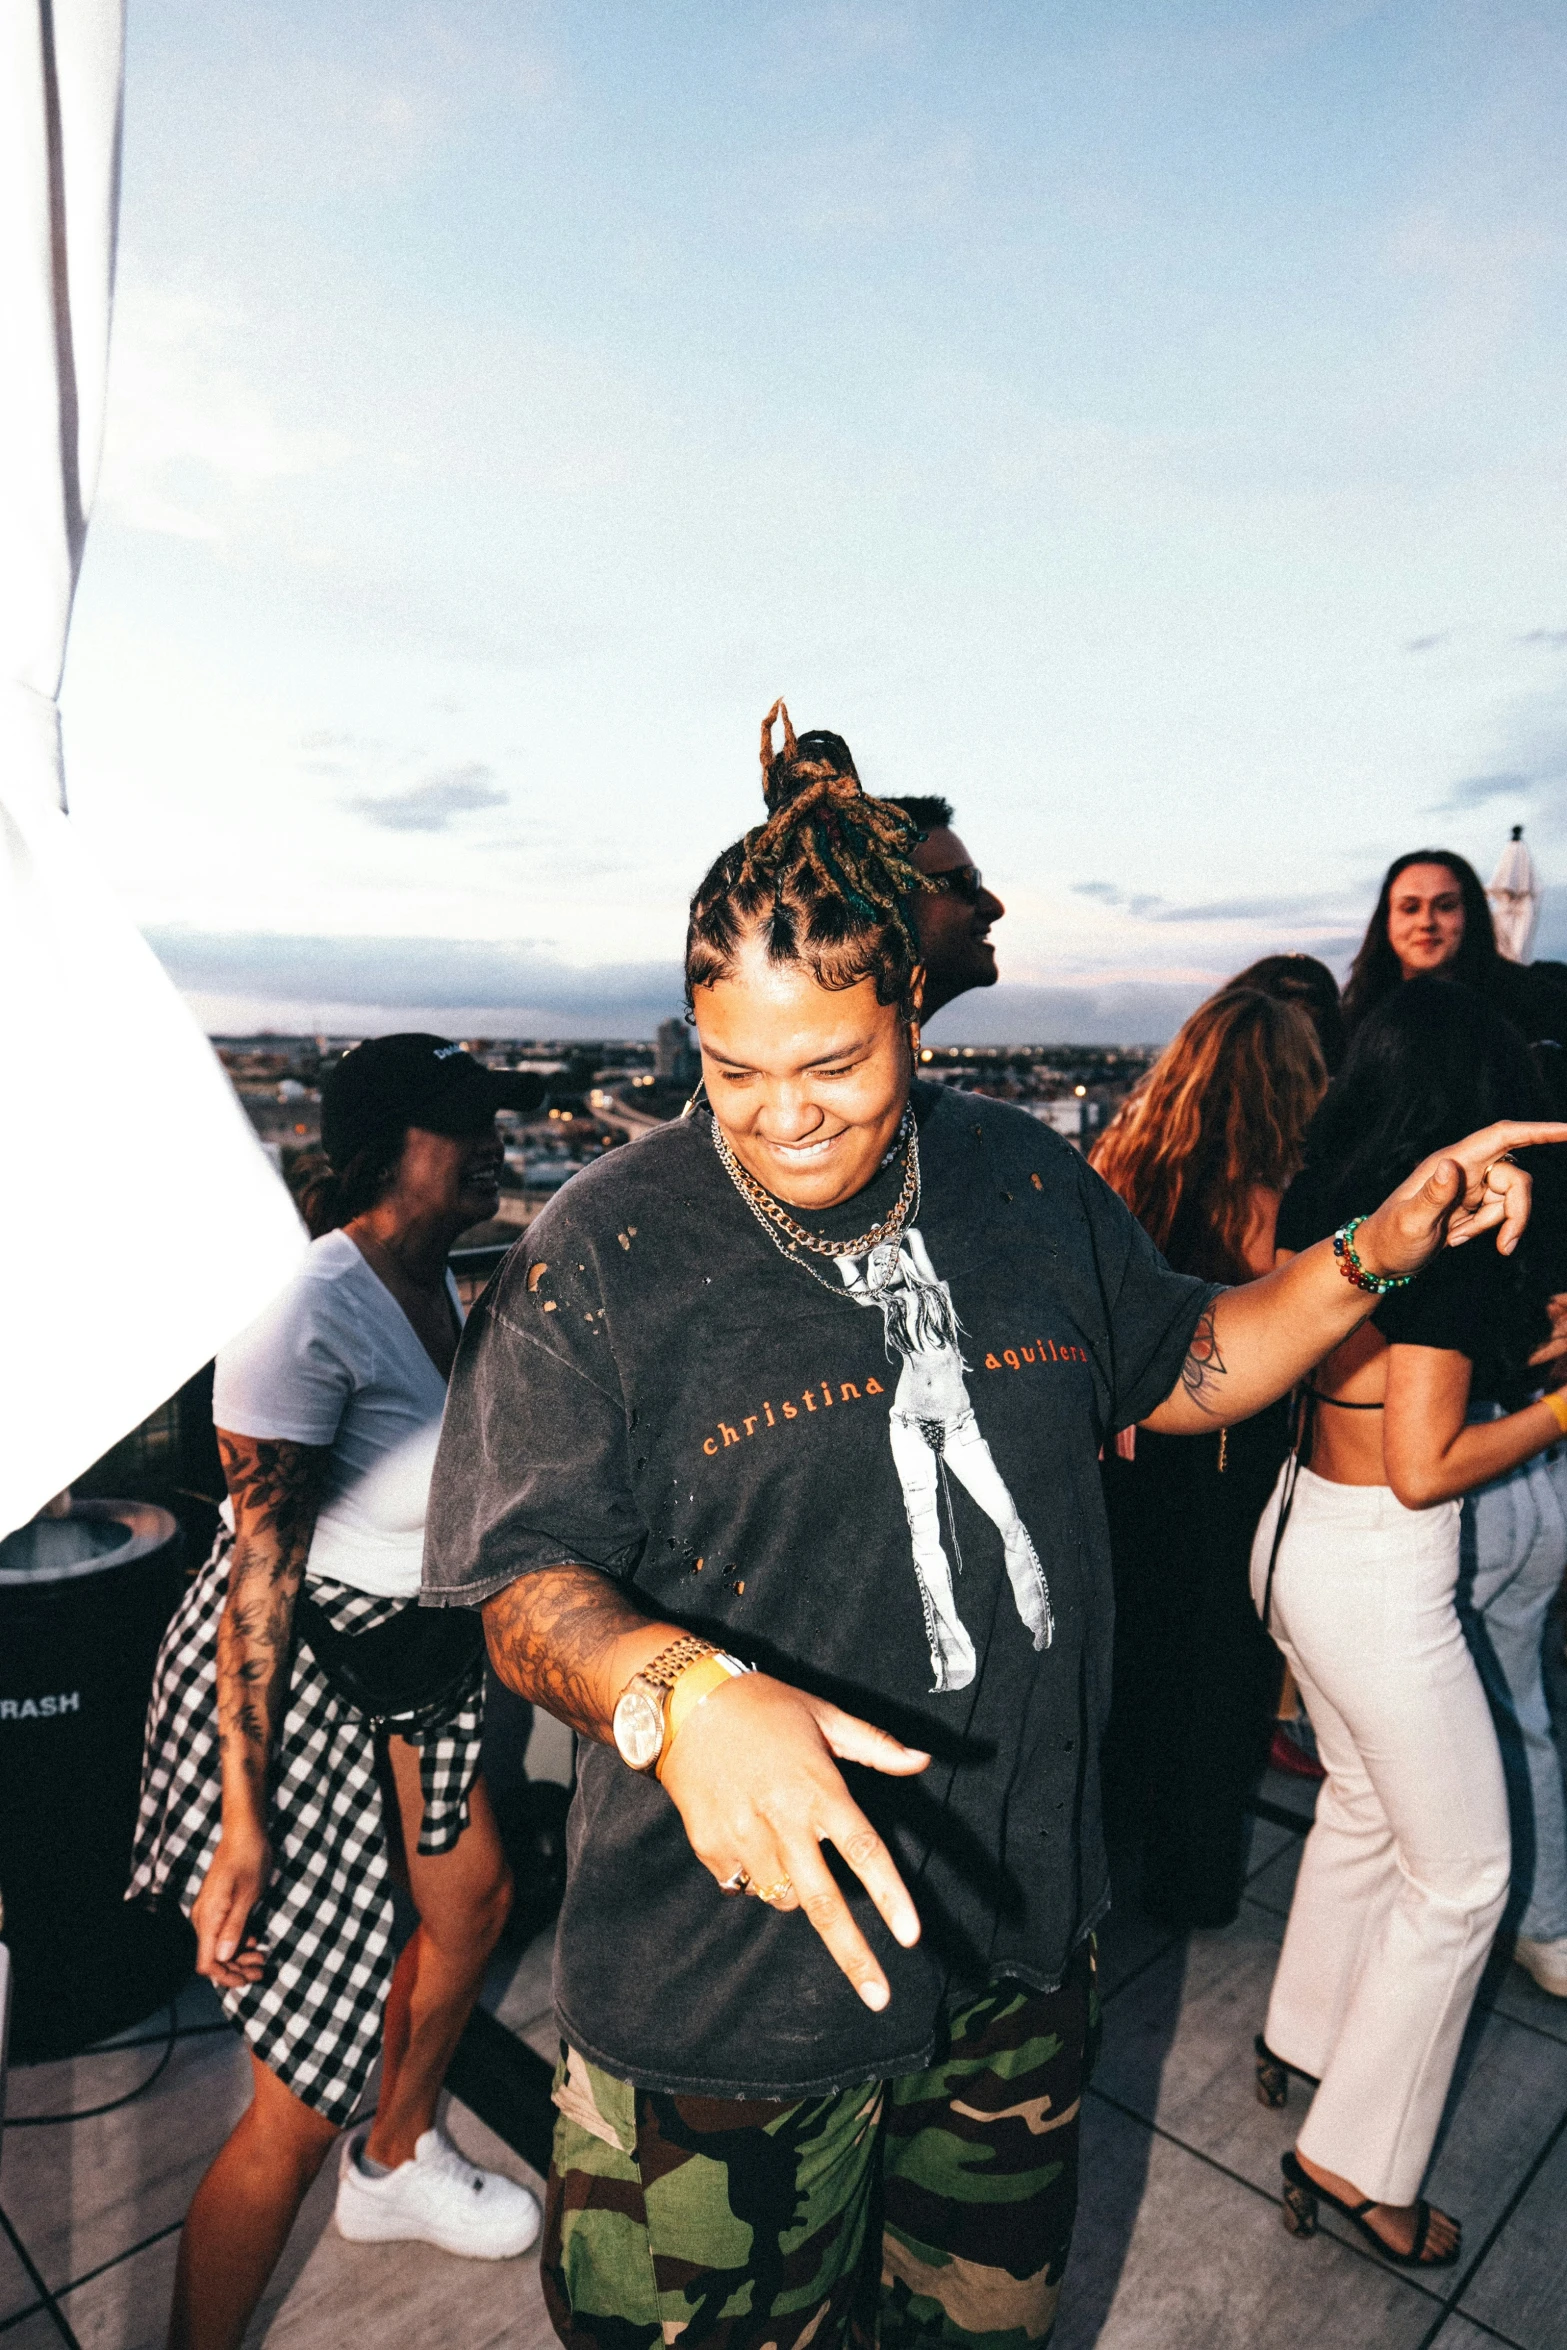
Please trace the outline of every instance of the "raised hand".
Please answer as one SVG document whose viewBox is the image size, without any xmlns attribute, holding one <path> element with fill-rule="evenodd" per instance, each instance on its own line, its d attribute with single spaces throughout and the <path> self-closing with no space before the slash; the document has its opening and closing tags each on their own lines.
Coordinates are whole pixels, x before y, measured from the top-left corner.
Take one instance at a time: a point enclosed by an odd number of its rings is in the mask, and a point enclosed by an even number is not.
<svg viewBox="0 0 1567 2350">
<path fill-rule="evenodd" d="M 1567 1123 L 1501 1121 L 1427 1158 L 1366 1221 L 1357 1235 L 1356 1248 L 1369 1271 L 1397 1276 L 1418 1271 L 1444 1245 L 1459 1246 L 1494 1228 L 1498 1250 L 1505 1255 L 1514 1251 L 1528 1223 L 1531 1193 L 1530 1177 L 1505 1155 L 1522 1148 L 1567 1142 Z"/>
</svg>

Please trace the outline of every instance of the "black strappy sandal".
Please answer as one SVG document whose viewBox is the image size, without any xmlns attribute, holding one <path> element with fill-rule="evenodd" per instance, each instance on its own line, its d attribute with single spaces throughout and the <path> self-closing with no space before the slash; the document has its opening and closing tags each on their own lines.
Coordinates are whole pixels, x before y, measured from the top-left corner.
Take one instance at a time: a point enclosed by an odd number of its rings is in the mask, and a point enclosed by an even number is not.
<svg viewBox="0 0 1567 2350">
<path fill-rule="evenodd" d="M 1398 2251 L 1363 2216 L 1377 2207 L 1376 2199 L 1366 2198 L 1356 2205 L 1338 2197 L 1307 2175 L 1292 2151 L 1280 2157 L 1284 2181 L 1282 2210 L 1283 2224 L 1289 2233 L 1305 2239 L 1317 2233 L 1319 2200 L 1328 2203 L 1349 2219 L 1382 2257 L 1395 2265 L 1420 2268 L 1450 2267 L 1459 2260 L 1461 2249 L 1461 2231 L 1451 2251 L 1426 2256 L 1425 2251 L 1433 2215 L 1431 2206 L 1422 2198 L 1418 2201 L 1415 2235 L 1409 2252 Z"/>
<path fill-rule="evenodd" d="M 1288 2104 L 1290 2076 L 1316 2087 L 1319 2079 L 1274 2054 L 1268 2046 L 1263 2035 L 1259 2034 L 1254 2041 L 1256 2093 L 1259 2102 L 1271 2110 L 1283 2110 Z"/>
</svg>

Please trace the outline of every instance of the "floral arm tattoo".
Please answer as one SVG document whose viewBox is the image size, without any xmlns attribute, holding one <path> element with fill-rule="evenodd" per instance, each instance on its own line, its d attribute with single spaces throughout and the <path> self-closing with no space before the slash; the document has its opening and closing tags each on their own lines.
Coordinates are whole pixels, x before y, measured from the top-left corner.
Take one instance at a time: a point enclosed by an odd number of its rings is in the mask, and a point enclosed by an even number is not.
<svg viewBox="0 0 1567 2350">
<path fill-rule="evenodd" d="M 217 1439 L 236 1526 L 226 1602 L 217 1644 L 217 1704 L 226 1779 L 232 1769 L 264 1815 L 269 1757 L 287 1675 L 294 1603 L 310 1548 L 329 1451 L 289 1441 L 241 1436 L 219 1428 Z"/>
<path fill-rule="evenodd" d="M 1219 1348 L 1215 1324 L 1215 1303 L 1205 1308 L 1198 1320 L 1181 1367 L 1181 1384 L 1197 1408 L 1210 1416 L 1215 1416 L 1222 1410 L 1223 1400 L 1221 1383 L 1227 1375 L 1227 1368 Z"/>
<path fill-rule="evenodd" d="M 490 1659 L 499 1677 L 515 1692 L 535 1702 L 583 1736 L 603 1742 L 611 1737 L 610 1718 L 618 1691 L 611 1686 L 611 1657 L 616 1641 L 652 1621 L 608 1575 L 583 1565 L 569 1565 L 524 1575 L 484 1603 L 482 1611 Z"/>
</svg>

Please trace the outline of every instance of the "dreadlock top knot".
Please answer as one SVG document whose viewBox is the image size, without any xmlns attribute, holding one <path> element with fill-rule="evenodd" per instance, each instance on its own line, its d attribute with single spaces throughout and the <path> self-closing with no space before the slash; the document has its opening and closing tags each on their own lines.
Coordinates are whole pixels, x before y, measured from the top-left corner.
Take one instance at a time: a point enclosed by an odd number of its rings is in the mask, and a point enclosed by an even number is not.
<svg viewBox="0 0 1567 2350">
<path fill-rule="evenodd" d="M 841 736 L 829 730 L 813 730 L 797 740 L 786 703 L 780 697 L 762 721 L 760 754 L 764 801 L 770 816 L 776 813 L 813 782 L 836 780 L 849 796 L 860 793 L 860 779 L 849 747 Z M 782 722 L 783 749 L 775 749 L 773 739 L 774 726 Z"/>
<path fill-rule="evenodd" d="M 920 951 L 909 913 L 913 897 L 933 886 L 914 867 L 911 854 L 923 835 L 918 824 L 890 802 L 865 795 L 846 741 L 826 729 L 796 737 L 786 704 L 780 698 L 762 720 L 760 750 L 767 818 L 717 859 L 692 901 L 687 947 L 687 990 L 731 975 L 740 939 L 759 932 L 771 961 L 805 963 L 821 985 L 843 989 L 873 976 L 880 1001 L 912 1007 L 911 982 Z M 781 722 L 782 747 L 773 739 Z"/>
</svg>

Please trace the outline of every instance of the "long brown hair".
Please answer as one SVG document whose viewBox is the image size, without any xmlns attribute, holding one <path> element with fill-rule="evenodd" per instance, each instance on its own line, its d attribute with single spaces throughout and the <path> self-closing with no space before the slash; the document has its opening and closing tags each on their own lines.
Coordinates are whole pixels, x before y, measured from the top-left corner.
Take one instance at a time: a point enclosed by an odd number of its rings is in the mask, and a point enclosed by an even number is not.
<svg viewBox="0 0 1567 2350">
<path fill-rule="evenodd" d="M 1313 1025 L 1304 1009 L 1254 989 L 1226 988 L 1200 1005 L 1118 1112 L 1090 1153 L 1092 1162 L 1177 1269 L 1232 1282 L 1251 1277 L 1244 1253 L 1255 1185 L 1282 1192 L 1300 1166 L 1306 1128 L 1327 1087 L 1327 1072 Z"/>
</svg>

